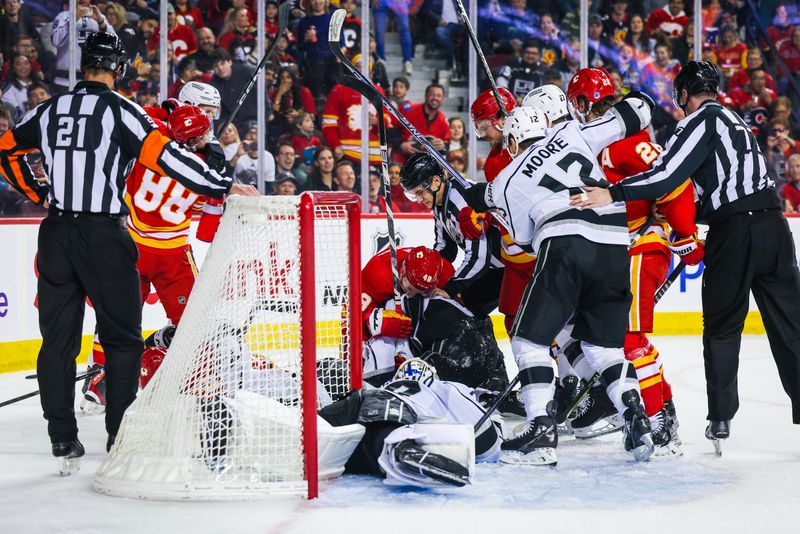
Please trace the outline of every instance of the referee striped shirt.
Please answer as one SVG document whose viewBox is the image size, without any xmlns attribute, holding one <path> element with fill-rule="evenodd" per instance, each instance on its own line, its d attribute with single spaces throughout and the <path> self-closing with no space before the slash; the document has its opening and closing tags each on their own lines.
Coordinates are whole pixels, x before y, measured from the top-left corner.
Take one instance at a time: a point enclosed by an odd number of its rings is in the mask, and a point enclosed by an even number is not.
<svg viewBox="0 0 800 534">
<path fill-rule="evenodd" d="M 434 206 L 433 212 L 435 221 L 435 242 L 434 249 L 441 253 L 444 258 L 451 262 L 455 261 L 459 248 L 464 250 L 464 258 L 445 290 L 451 294 L 461 293 L 490 268 L 502 268 L 503 264 L 500 260 L 500 234 L 496 228 L 491 227 L 478 239 L 467 239 L 462 233 L 458 219 L 459 211 L 468 206 L 464 196 L 465 191 L 462 185 L 451 179 L 444 182 L 444 198 L 441 206 Z"/>
<path fill-rule="evenodd" d="M 701 201 L 701 217 L 710 222 L 721 220 L 730 214 L 751 210 L 768 209 L 779 207 L 773 181 L 768 177 L 766 161 L 751 130 L 735 112 L 726 109 L 714 100 L 707 100 L 694 112 L 679 122 L 675 132 L 649 171 L 625 179 L 609 189 L 613 200 L 620 201 L 657 198 L 675 189 L 688 178 L 692 178 Z"/>
<path fill-rule="evenodd" d="M 184 150 L 159 132 L 155 124 L 142 108 L 98 82 L 85 81 L 77 84 L 73 91 L 49 100 L 29 112 L 16 127 L 0 137 L 0 174 L 35 203 L 40 203 L 45 195 L 51 206 L 67 211 L 119 215 L 128 214 L 124 199 L 126 179 L 135 159 L 160 176 L 169 176 L 193 192 L 220 199 L 230 188 L 232 181 L 209 169 L 201 159 Z M 36 181 L 24 155 L 36 149 L 40 149 L 49 187 Z"/>
</svg>

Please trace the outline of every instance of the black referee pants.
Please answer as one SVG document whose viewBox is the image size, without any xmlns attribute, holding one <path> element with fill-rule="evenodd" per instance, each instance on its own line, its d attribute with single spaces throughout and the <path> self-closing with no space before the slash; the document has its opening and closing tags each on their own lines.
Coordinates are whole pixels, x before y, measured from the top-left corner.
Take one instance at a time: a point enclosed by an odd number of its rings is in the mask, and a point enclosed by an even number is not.
<svg viewBox="0 0 800 534">
<path fill-rule="evenodd" d="M 77 439 L 78 430 L 74 410 L 76 358 L 79 354 L 86 296 L 91 300 L 97 319 L 97 332 L 106 354 L 106 429 L 111 434 L 117 433 L 124 411 L 135 399 L 143 346 L 141 331 L 141 298 L 136 263 L 138 252 L 121 218 L 96 215 L 90 216 L 53 211 L 40 225 L 38 241 L 38 292 L 40 329 L 43 340 L 37 363 L 37 373 L 44 416 L 48 423 L 48 432 L 52 443 Z"/>
<path fill-rule="evenodd" d="M 722 222 L 712 223 L 707 238 L 702 292 L 704 329 L 703 337 L 709 420 L 728 420 L 733 418 L 739 406 L 737 380 L 741 336 L 748 309 L 748 299 L 751 289 L 761 314 L 783 387 L 792 402 L 792 416 L 794 424 L 800 424 L 800 279 L 792 236 L 787 221 L 778 209 L 737 214 Z"/>
</svg>

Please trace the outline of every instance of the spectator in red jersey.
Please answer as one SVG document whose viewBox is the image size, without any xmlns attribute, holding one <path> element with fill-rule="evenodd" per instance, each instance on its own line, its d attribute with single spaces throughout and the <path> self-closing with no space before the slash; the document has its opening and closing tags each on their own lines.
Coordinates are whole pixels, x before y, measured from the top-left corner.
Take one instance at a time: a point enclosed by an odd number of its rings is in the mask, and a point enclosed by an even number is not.
<svg viewBox="0 0 800 534">
<path fill-rule="evenodd" d="M 288 53 L 289 41 L 285 35 L 281 35 L 277 41 L 275 54 L 278 64 L 282 67 L 287 67 L 291 65 L 296 65 L 296 60 L 292 55 Z"/>
<path fill-rule="evenodd" d="M 776 185 L 776 189 L 780 191 L 786 182 L 786 162 L 792 155 L 800 153 L 800 145 L 790 136 L 789 123 L 785 119 L 779 118 L 774 118 L 770 120 L 770 134 L 767 138 L 767 148 L 765 155 L 769 173 Z"/>
<path fill-rule="evenodd" d="M 794 154 L 787 159 L 786 166 L 786 170 L 787 182 L 781 190 L 781 197 L 783 201 L 785 213 L 797 213 L 800 209 L 800 154 Z"/>
<path fill-rule="evenodd" d="M 398 76 L 393 81 L 391 95 L 389 99 L 395 107 L 405 115 L 409 112 L 414 103 L 408 100 L 407 95 L 410 88 L 410 82 L 405 76 Z"/>
<path fill-rule="evenodd" d="M 413 106 L 406 116 L 409 121 L 420 133 L 428 138 L 434 148 L 439 152 L 446 153 L 451 136 L 448 122 L 446 117 L 440 109 L 445 97 L 445 90 L 442 85 L 434 83 L 429 85 L 426 89 L 424 102 Z M 404 135 L 405 141 L 401 144 L 399 153 L 395 159 L 403 163 L 411 154 L 424 150 L 416 141 L 412 140 L 409 132 L 405 130 Z"/>
<path fill-rule="evenodd" d="M 747 69 L 742 69 L 736 72 L 730 80 L 728 84 L 727 92 L 730 93 L 737 88 L 743 88 L 750 80 L 749 70 L 755 68 L 764 68 L 764 58 L 763 51 L 758 46 L 752 46 L 748 48 L 745 58 Z M 768 72 L 764 71 L 766 76 L 766 86 L 777 94 L 777 87 L 773 78 Z"/>
<path fill-rule="evenodd" d="M 789 22 L 788 12 L 786 4 L 778 4 L 775 10 L 775 16 L 772 25 L 767 27 L 766 32 L 769 38 L 770 42 L 765 44 L 767 49 L 773 46 L 777 47 L 781 41 L 790 39 L 794 28 Z"/>
<path fill-rule="evenodd" d="M 779 76 L 783 79 L 779 84 L 780 92 L 784 92 L 788 85 L 788 77 L 793 75 L 796 80 L 800 81 L 800 77 L 796 76 L 800 70 L 800 26 L 796 26 L 793 30 L 790 39 L 782 41 L 777 50 L 777 54 L 783 62 L 788 70 L 788 72 L 782 72 Z"/>
<path fill-rule="evenodd" d="M 346 56 L 351 58 L 357 54 L 361 53 L 361 34 L 362 22 L 355 14 L 357 4 L 355 0 L 340 0 L 339 7 L 345 10 L 347 14 L 342 24 L 342 43 Z"/>
<path fill-rule="evenodd" d="M 273 147 L 276 143 L 277 139 L 283 135 L 291 133 L 301 112 L 315 113 L 315 103 L 310 91 L 302 85 L 289 68 L 281 68 L 278 72 L 277 86 L 270 87 L 268 91 L 269 98 L 272 104 L 272 114 L 270 118 L 270 129 L 269 133 Z"/>
<path fill-rule="evenodd" d="M 749 76 L 749 80 L 744 87 L 737 87 L 728 92 L 736 107 L 741 112 L 749 111 L 756 108 L 768 108 L 772 103 L 776 97 L 776 93 L 766 86 L 766 72 L 763 67 L 755 67 L 747 70 Z"/>
<path fill-rule="evenodd" d="M 308 112 L 303 112 L 297 117 L 295 134 L 292 138 L 291 142 L 295 152 L 301 156 L 303 162 L 308 163 L 313 159 L 313 155 L 322 144 L 321 139 L 317 132 L 313 114 Z"/>
<path fill-rule="evenodd" d="M 267 37 L 271 41 L 275 39 L 278 33 L 279 28 L 278 17 L 278 4 L 276 0 L 268 0 L 265 5 L 265 32 Z"/>
<path fill-rule="evenodd" d="M 190 4 L 189 0 L 172 0 L 175 5 L 178 22 L 195 30 L 205 27 L 202 14 L 199 8 Z"/>
<path fill-rule="evenodd" d="M 191 28 L 184 24 L 179 24 L 174 5 L 168 2 L 167 7 L 168 36 L 168 40 L 172 45 L 173 52 L 175 61 L 179 61 L 186 55 L 195 53 L 198 49 L 197 41 Z M 149 50 L 152 52 L 158 49 L 160 37 L 160 33 L 156 30 L 149 45 Z"/>
<path fill-rule="evenodd" d="M 738 32 L 734 26 L 724 26 L 722 29 L 718 39 L 718 44 L 716 52 L 717 56 L 717 64 L 722 68 L 725 79 L 729 80 L 737 72 L 743 68 L 745 55 L 747 51 L 747 46 L 740 41 Z"/>
<path fill-rule="evenodd" d="M 657 34 L 659 33 L 668 38 L 680 37 L 688 21 L 688 17 L 684 11 L 685 4 L 683 0 L 669 0 L 667 5 L 652 12 L 647 19 L 646 24 L 646 30 L 652 37 L 657 38 Z"/>
<path fill-rule="evenodd" d="M 13 65 L 13 58 L 18 55 L 26 56 L 30 60 L 32 72 L 38 76 L 43 75 L 41 67 L 37 60 L 37 48 L 34 40 L 27 36 L 20 36 L 14 44 L 11 53 L 0 57 L 6 60 L 2 65 L 2 69 L 0 69 L 0 86 L 4 83 L 11 73 Z"/>
<path fill-rule="evenodd" d="M 246 56 L 252 52 L 256 46 L 256 30 L 252 25 L 250 20 L 249 11 L 246 7 L 241 7 L 230 11 L 226 18 L 225 25 L 218 41 L 219 47 L 228 51 L 231 55 L 233 59 L 239 62 L 243 62 Z"/>
</svg>

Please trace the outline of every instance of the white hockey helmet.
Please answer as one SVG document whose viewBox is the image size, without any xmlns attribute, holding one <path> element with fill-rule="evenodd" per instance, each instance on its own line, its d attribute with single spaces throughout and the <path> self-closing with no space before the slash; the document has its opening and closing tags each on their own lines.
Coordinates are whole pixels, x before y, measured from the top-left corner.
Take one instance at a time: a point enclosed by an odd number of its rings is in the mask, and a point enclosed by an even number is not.
<svg viewBox="0 0 800 534">
<path fill-rule="evenodd" d="M 544 137 L 547 127 L 547 119 L 545 114 L 537 108 L 531 107 L 520 106 L 511 111 L 505 121 L 502 131 L 506 149 L 513 159 L 519 154 L 519 145 L 525 141 Z"/>
<path fill-rule="evenodd" d="M 547 84 L 534 89 L 525 96 L 521 105 L 524 107 L 533 107 L 543 112 L 551 124 L 560 119 L 568 116 L 567 98 L 563 91 L 557 86 L 552 84 Z"/>
<path fill-rule="evenodd" d="M 189 81 L 184 85 L 179 94 L 178 99 L 185 103 L 201 107 L 204 106 L 211 106 L 216 108 L 212 119 L 219 119 L 221 102 L 220 94 L 216 88 L 209 84 L 195 81 Z"/>
</svg>

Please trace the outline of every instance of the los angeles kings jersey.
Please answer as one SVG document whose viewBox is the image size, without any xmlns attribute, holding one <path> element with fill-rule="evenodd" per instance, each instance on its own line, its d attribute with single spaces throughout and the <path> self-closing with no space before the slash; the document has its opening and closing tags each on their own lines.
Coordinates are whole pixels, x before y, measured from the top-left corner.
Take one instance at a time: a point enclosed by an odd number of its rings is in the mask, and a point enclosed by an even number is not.
<svg viewBox="0 0 800 534">
<path fill-rule="evenodd" d="M 650 118 L 649 108 L 641 99 L 631 98 L 618 103 L 601 118 L 591 123 L 582 125 L 575 121 L 570 121 L 549 130 L 543 139 L 530 147 L 499 174 L 486 188 L 485 199 L 495 217 L 509 232 L 514 241 L 520 244 L 530 244 L 536 254 L 544 240 L 552 237 L 578 235 L 598 243 L 627 246 L 629 242 L 625 204 L 620 201 L 600 208 L 579 209 L 569 205 L 571 195 L 580 194 L 584 186 L 610 187 L 597 158 L 606 146 L 646 127 Z"/>
</svg>

